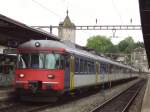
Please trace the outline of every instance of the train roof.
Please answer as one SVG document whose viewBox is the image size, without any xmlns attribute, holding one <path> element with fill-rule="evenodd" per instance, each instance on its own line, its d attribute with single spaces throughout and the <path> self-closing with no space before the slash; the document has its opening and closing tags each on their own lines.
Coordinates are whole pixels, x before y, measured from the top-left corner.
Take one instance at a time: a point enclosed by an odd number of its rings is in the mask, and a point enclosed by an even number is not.
<svg viewBox="0 0 150 112">
<path fill-rule="evenodd" d="M 78 55 L 93 59 L 98 60 L 104 63 L 108 63 L 118 66 L 124 67 L 130 69 L 132 69 L 132 67 L 116 62 L 109 59 L 107 59 L 103 57 L 96 55 L 81 49 L 71 47 L 67 45 L 60 41 L 48 40 L 31 40 L 29 41 L 24 43 L 18 46 L 20 47 L 17 48 L 36 48 L 35 43 L 38 42 L 40 43 L 40 47 L 43 48 L 64 48 L 66 52 L 67 52 Z"/>
</svg>

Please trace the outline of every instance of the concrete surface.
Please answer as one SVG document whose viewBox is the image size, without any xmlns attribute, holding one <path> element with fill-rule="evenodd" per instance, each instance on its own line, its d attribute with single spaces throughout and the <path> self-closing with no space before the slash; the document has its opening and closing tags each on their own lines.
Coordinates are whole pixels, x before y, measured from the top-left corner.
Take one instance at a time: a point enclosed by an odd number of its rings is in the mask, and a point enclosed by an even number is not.
<svg viewBox="0 0 150 112">
<path fill-rule="evenodd" d="M 149 73 L 147 87 L 145 93 L 142 106 L 141 112 L 150 112 L 150 75 Z"/>
<path fill-rule="evenodd" d="M 13 97 L 14 96 L 13 92 L 14 94 L 14 89 L 12 87 L 8 87 L 6 88 L 0 88 L 0 101 L 4 101 L 9 99 Z"/>
</svg>

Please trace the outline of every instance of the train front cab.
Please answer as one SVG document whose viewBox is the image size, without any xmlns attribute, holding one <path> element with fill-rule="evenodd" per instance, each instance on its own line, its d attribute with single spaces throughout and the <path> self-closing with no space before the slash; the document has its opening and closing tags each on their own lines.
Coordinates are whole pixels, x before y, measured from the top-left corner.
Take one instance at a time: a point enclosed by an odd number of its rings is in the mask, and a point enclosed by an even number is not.
<svg viewBox="0 0 150 112">
<path fill-rule="evenodd" d="M 51 51 L 46 52 L 38 51 L 35 52 L 31 51 L 26 52 L 23 50 L 21 50 L 18 55 L 18 57 L 15 79 L 15 88 L 18 93 L 19 91 L 19 94 L 20 96 L 25 95 L 34 95 L 36 96 L 44 94 L 48 95 L 48 96 L 52 94 L 52 95 L 57 96 L 57 94 L 59 95 L 60 93 L 68 89 L 73 89 L 74 85 L 73 79 L 74 67 L 74 61 L 73 56 L 68 55 L 67 56 L 65 52 Z"/>
</svg>

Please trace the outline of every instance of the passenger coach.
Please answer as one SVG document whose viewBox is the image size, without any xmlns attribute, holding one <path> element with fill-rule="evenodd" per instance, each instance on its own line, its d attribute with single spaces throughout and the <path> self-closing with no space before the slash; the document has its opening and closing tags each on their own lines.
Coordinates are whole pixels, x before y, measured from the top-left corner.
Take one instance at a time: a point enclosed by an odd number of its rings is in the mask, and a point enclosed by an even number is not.
<svg viewBox="0 0 150 112">
<path fill-rule="evenodd" d="M 50 40 L 32 40 L 30 41 L 25 43 L 19 46 L 17 50 L 18 54 L 18 59 L 16 71 L 15 82 L 15 87 L 16 91 L 23 101 L 24 100 L 35 100 L 35 98 L 41 98 L 40 100 L 44 98 L 46 98 L 43 100 L 48 100 L 46 97 L 52 98 L 49 96 L 58 96 L 63 93 L 75 90 L 81 88 L 89 87 L 98 85 L 105 82 L 118 80 L 130 78 L 137 77 L 136 70 L 126 65 L 121 64 L 97 55 L 92 54 L 86 51 L 76 48 L 65 45 L 63 42 L 54 41 Z"/>
</svg>

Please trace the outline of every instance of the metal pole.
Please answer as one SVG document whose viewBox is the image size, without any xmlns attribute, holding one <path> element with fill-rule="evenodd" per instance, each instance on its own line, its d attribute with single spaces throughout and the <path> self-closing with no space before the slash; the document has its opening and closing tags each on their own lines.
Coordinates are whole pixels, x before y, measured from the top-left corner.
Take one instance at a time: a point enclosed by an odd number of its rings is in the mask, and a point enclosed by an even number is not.
<svg viewBox="0 0 150 112">
<path fill-rule="evenodd" d="M 52 25 L 50 25 L 50 34 L 52 34 Z"/>
</svg>

